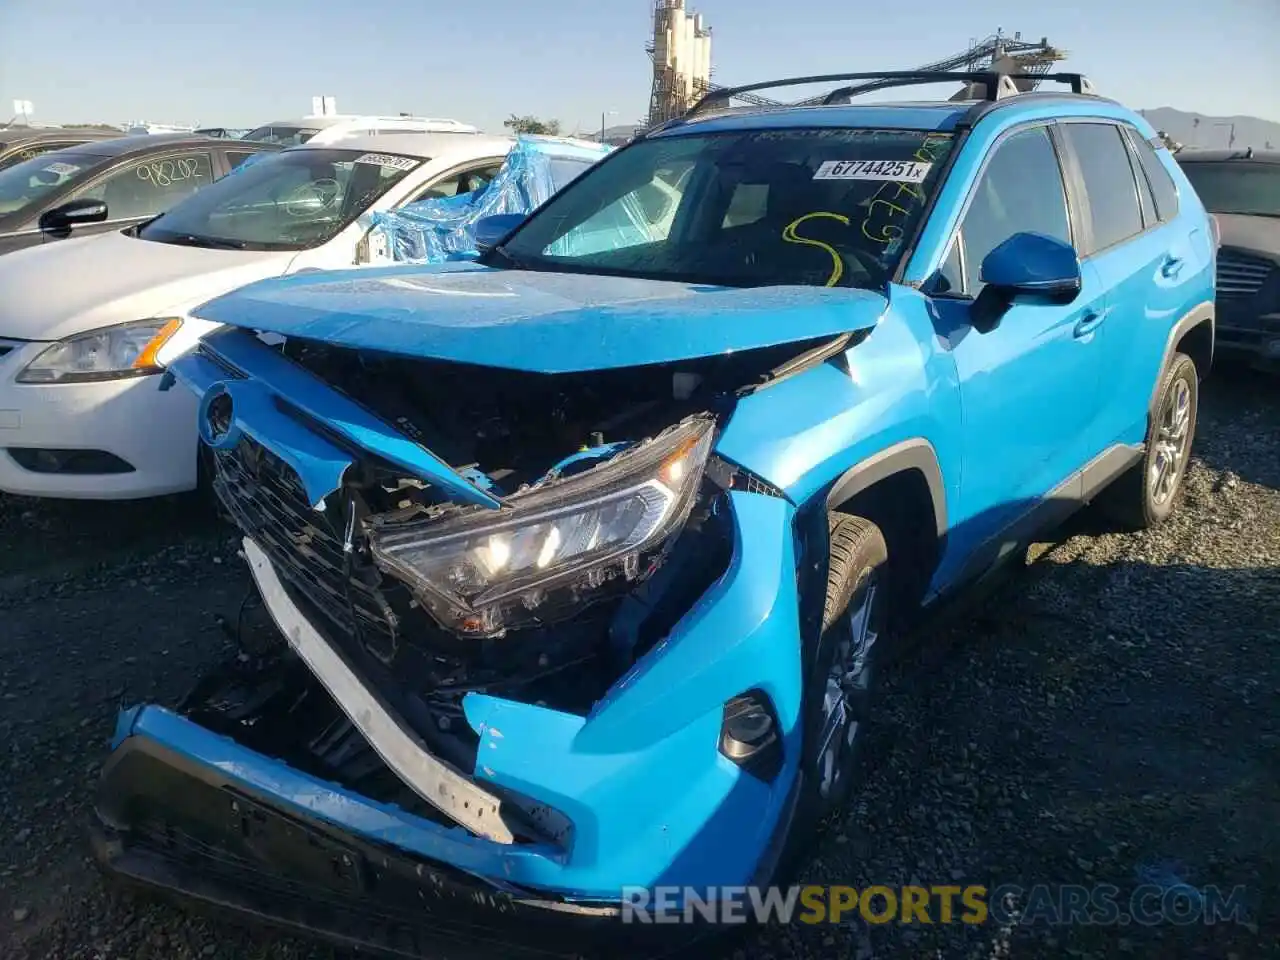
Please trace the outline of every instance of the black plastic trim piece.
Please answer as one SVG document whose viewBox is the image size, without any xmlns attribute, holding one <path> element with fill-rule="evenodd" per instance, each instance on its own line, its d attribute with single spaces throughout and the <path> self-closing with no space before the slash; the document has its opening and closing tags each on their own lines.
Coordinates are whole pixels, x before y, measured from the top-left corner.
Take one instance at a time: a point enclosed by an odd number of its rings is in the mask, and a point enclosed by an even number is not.
<svg viewBox="0 0 1280 960">
<path fill-rule="evenodd" d="M 945 536 L 948 526 L 945 490 L 941 469 L 933 446 L 925 438 L 914 438 L 890 446 L 857 464 L 840 477 L 832 486 L 827 497 L 828 509 L 834 510 L 874 484 L 893 475 L 917 469 L 924 477 L 929 489 L 939 537 Z"/>
<path fill-rule="evenodd" d="M 133 465 L 109 451 L 89 449 L 23 448 L 6 448 L 6 451 L 19 467 L 29 472 L 44 475 L 104 476 L 129 474 L 136 471 Z"/>
<path fill-rule="evenodd" d="M 773 782 L 781 771 L 784 759 L 783 747 L 778 720 L 772 701 L 763 690 L 753 689 L 724 703 L 719 749 L 722 755 L 748 773 L 767 783 Z"/>
<path fill-rule="evenodd" d="M 90 830 L 93 852 L 101 868 L 117 881 L 181 900 L 185 904 L 310 936 L 342 947 L 390 957 L 529 958 L 641 958 L 706 954 L 709 939 L 725 931 L 706 925 L 621 924 L 619 902 L 569 900 L 486 880 L 348 832 L 327 821 L 280 807 L 278 800 L 229 780 L 223 773 L 140 737 L 130 737 L 111 755 L 103 769 Z"/>
</svg>

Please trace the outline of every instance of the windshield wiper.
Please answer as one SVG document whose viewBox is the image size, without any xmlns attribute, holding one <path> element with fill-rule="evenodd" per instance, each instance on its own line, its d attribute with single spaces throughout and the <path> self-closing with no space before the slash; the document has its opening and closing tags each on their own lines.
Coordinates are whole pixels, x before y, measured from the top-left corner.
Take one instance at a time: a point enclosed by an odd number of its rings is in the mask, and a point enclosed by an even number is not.
<svg viewBox="0 0 1280 960">
<path fill-rule="evenodd" d="M 216 238 L 205 237 L 193 234 L 173 234 L 162 241 L 175 244 L 214 249 L 225 249 L 244 250 L 247 246 L 247 242 Z"/>
</svg>

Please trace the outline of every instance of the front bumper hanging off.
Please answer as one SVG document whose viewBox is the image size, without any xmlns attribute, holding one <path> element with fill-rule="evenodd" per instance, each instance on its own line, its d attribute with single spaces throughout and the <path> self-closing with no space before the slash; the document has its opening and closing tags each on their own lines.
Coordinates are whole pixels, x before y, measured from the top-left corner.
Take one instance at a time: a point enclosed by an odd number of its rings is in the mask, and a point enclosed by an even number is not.
<svg viewBox="0 0 1280 960">
<path fill-rule="evenodd" d="M 758 882 L 771 871 L 794 804 L 799 740 L 800 664 L 791 505 L 777 497 L 733 492 L 734 550 L 728 571 L 669 635 L 627 672 L 586 717 L 471 692 L 463 702 L 464 714 L 482 742 L 474 771 L 456 771 L 433 758 L 375 702 L 363 703 L 324 637 L 304 635 L 307 622 L 274 582 L 270 562 L 248 542 L 245 550 L 268 607 L 289 644 L 387 764 L 417 794 L 444 786 L 434 819 L 368 796 L 274 758 L 160 706 L 141 706 L 122 713 L 100 786 L 93 842 L 100 864 L 123 879 L 344 944 L 404 955 L 482 955 L 501 944 L 500 956 L 588 956 L 596 949 L 616 957 L 632 942 L 642 956 L 665 955 L 673 933 L 685 938 L 697 928 L 621 923 L 623 887 L 666 885 L 701 888 Z M 738 767 L 719 752 L 723 705 L 746 690 L 764 691 L 776 710 L 783 742 L 783 767 L 767 781 Z M 521 841 L 469 826 L 468 811 L 512 792 L 561 812 L 574 828 L 567 844 Z"/>
<path fill-rule="evenodd" d="M 389 838 L 381 843 L 339 828 L 321 818 L 283 810 L 273 795 L 244 785 L 219 767 L 173 752 L 151 737 L 134 735 L 124 741 L 105 767 L 91 843 L 99 864 L 118 879 L 210 908 L 352 948 L 405 957 L 583 957 L 599 951 L 619 956 L 619 934 L 645 933 L 620 924 L 618 904 L 574 903 L 508 888 L 404 851 L 391 839 L 400 827 L 393 812 L 369 817 L 371 831 Z M 136 718 L 142 729 L 158 733 L 183 721 L 151 707 Z M 652 943 L 636 955 L 652 955 Z"/>
</svg>

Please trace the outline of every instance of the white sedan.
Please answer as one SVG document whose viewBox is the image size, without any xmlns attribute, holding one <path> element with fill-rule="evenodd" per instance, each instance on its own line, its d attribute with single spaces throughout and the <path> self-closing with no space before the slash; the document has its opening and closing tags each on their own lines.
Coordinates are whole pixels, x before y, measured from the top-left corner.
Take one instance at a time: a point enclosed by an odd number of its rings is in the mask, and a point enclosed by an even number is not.
<svg viewBox="0 0 1280 960">
<path fill-rule="evenodd" d="M 149 497 L 195 489 L 198 473 L 194 399 L 186 390 L 159 391 L 159 377 L 170 360 L 192 348 L 214 325 L 188 315 L 200 303 L 254 281 L 310 269 L 336 269 L 377 261 L 378 249 L 370 250 L 374 215 L 419 200 L 477 190 L 496 174 L 516 140 L 462 132 L 381 134 L 299 146 L 253 160 L 154 219 L 125 231 L 22 250 L 0 260 L 0 492 L 60 498 L 121 499 Z"/>
</svg>

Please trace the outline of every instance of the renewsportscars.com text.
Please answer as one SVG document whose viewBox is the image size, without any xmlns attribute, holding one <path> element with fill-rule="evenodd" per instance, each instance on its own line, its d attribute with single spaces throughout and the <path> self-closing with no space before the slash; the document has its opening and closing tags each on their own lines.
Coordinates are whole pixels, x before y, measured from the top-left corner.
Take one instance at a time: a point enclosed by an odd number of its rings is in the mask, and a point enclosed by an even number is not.
<svg viewBox="0 0 1280 960">
<path fill-rule="evenodd" d="M 1029 887 L 944 884 L 900 886 L 873 885 L 861 889 L 850 886 L 736 887 L 623 887 L 621 918 L 624 923 L 801 923 L 810 924 L 864 922 L 871 924 L 964 924 L 1135 925 L 1245 923 L 1245 888 L 1233 888 L 1143 885 L 1126 892 L 1108 883 L 1091 886 L 1038 884 Z"/>
</svg>

